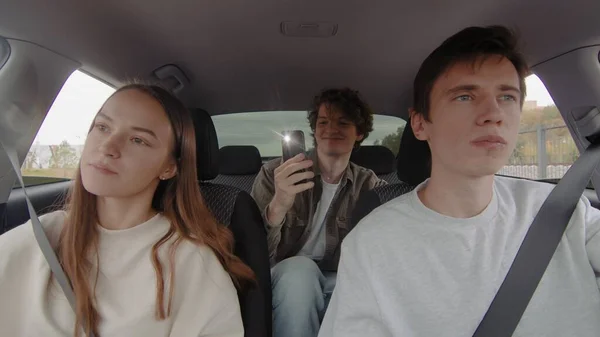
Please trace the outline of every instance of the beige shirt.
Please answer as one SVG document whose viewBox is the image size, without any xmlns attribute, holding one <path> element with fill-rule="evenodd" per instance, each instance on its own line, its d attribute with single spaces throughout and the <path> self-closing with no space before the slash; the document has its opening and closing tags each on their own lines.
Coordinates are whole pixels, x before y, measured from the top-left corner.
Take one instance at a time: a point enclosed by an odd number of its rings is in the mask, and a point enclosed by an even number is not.
<svg viewBox="0 0 600 337">
<path fill-rule="evenodd" d="M 237 293 L 231 279 L 210 248 L 183 241 L 178 247 L 175 263 L 175 283 L 171 316 L 161 322 L 155 318 L 156 284 L 155 271 L 151 261 L 152 246 L 168 231 L 170 223 L 160 214 L 144 223 L 126 230 L 108 230 L 100 227 L 99 254 L 100 267 L 96 293 L 98 310 L 101 318 L 99 336 L 157 337 L 162 336 L 199 336 L 242 337 L 244 333 Z M 62 291 L 54 279 L 50 282 L 51 271 L 35 239 L 30 221 L 0 236 L 0 336 L 73 336 L 75 315 Z M 65 215 L 61 210 L 41 217 L 41 221 L 52 245 L 56 246 Z M 168 286 L 168 242 L 158 252 L 164 267 L 165 280 Z M 168 297 L 168 287 L 164 293 Z"/>
</svg>

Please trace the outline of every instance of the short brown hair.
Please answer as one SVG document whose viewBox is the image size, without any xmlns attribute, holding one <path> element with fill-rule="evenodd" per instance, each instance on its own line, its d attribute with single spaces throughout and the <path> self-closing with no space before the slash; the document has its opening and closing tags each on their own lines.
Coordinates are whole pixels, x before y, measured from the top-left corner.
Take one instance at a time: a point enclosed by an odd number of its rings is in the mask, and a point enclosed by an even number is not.
<svg viewBox="0 0 600 337">
<path fill-rule="evenodd" d="M 342 115 L 356 126 L 358 134 L 363 135 L 363 139 L 354 143 L 357 149 L 373 130 L 373 111 L 361 96 L 358 91 L 347 88 L 322 90 L 318 95 L 314 97 L 311 107 L 308 113 L 308 120 L 312 131 L 312 135 L 316 146 L 316 141 L 314 134 L 318 117 L 319 109 L 324 103 L 329 110 L 334 110 L 339 111 Z"/>
<path fill-rule="evenodd" d="M 413 87 L 413 108 L 417 113 L 422 114 L 425 120 L 429 121 L 430 97 L 432 89 L 437 79 L 452 66 L 459 62 L 478 62 L 482 57 L 497 56 L 503 56 L 513 64 L 519 76 L 522 106 L 526 92 L 525 77 L 529 75 L 529 69 L 525 59 L 518 49 L 518 39 L 516 33 L 503 26 L 489 26 L 487 27 L 469 27 L 448 38 L 424 60 L 414 80 Z"/>
</svg>

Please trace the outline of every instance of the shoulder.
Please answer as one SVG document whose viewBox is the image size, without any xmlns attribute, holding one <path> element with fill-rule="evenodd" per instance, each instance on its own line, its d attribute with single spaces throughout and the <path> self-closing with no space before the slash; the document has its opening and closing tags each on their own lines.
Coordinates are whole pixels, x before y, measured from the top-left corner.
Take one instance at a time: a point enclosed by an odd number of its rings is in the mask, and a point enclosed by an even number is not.
<svg viewBox="0 0 600 337">
<path fill-rule="evenodd" d="M 366 268 L 373 270 L 381 269 L 381 261 L 385 261 L 389 258 L 390 254 L 397 254 L 400 259 L 403 251 L 410 251 L 409 247 L 414 247 L 416 245 L 413 229 L 413 223 L 409 209 L 410 205 L 403 202 L 406 196 L 401 196 L 378 207 L 362 219 L 348 234 L 342 242 L 342 247 L 341 260 L 348 261 L 348 259 L 352 260 Z M 419 245 L 419 249 L 422 249 L 422 245 Z"/>
<path fill-rule="evenodd" d="M 6 248 L 6 246 L 18 246 L 30 240 L 35 240 L 32 228 L 32 223 L 30 219 L 27 222 L 12 229 L 0 236 L 0 248 Z M 46 234 L 53 245 L 57 244 L 61 229 L 62 229 L 67 213 L 61 210 L 39 216 L 39 219 Z"/>
<path fill-rule="evenodd" d="M 63 210 L 53 212 L 40 216 L 40 221 L 51 243 L 55 246 L 58 244 L 59 237 L 65 222 L 67 215 L 67 213 Z"/>
<path fill-rule="evenodd" d="M 257 176 L 254 181 L 253 185 L 258 185 L 259 186 L 273 180 L 274 178 L 274 172 L 277 167 L 281 165 L 281 158 L 277 158 L 270 160 L 263 164 Z"/>
<path fill-rule="evenodd" d="M 0 236 L 0 266 L 0 275 L 10 271 L 12 266 L 19 269 L 23 268 L 24 264 L 34 263 L 35 256 L 43 254 L 39 248 L 33 232 L 31 221 L 29 221 L 1 235 Z M 39 217 L 41 223 L 47 236 L 53 247 L 57 246 L 60 233 L 66 214 L 64 211 L 56 211 Z"/>
<path fill-rule="evenodd" d="M 542 192 L 548 194 L 551 192 L 555 185 L 550 183 L 530 180 L 521 178 L 501 176 L 495 176 L 494 181 L 496 187 L 502 189 L 508 189 L 512 190 L 516 194 L 526 194 L 531 192 L 535 193 Z"/>
<path fill-rule="evenodd" d="M 373 170 L 364 167 L 356 164 L 352 162 L 349 162 L 349 169 L 354 180 L 356 184 L 361 186 L 365 186 L 369 189 L 373 188 L 380 185 L 386 184 L 384 180 L 380 179 Z"/>
<path fill-rule="evenodd" d="M 554 184 L 543 182 L 539 182 L 525 179 L 499 176 L 494 177 L 494 187 L 499 198 L 500 203 L 507 203 L 521 205 L 526 205 L 538 209 L 548 196 L 555 186 Z"/>
<path fill-rule="evenodd" d="M 412 207 L 410 203 L 410 199 L 413 192 L 409 192 L 385 203 L 376 208 L 363 218 L 350 233 L 346 236 L 345 240 L 360 242 L 377 242 L 390 235 L 402 231 L 404 226 L 414 218 Z"/>
<path fill-rule="evenodd" d="M 183 290 L 179 293 L 184 294 L 180 299 L 181 303 L 187 303 L 192 305 L 198 310 L 198 300 L 204 303 L 203 308 L 213 311 L 218 307 L 228 312 L 239 312 L 239 307 L 237 291 L 230 275 L 225 269 L 212 249 L 206 245 L 200 244 L 185 240 L 179 247 L 176 256 L 177 288 Z M 216 315 L 217 312 L 205 313 L 209 316 Z"/>
<path fill-rule="evenodd" d="M 263 171 L 272 173 L 277 167 L 281 165 L 281 161 L 282 159 L 278 157 L 279 158 L 277 158 L 270 160 L 263 164 L 262 169 Z"/>
<path fill-rule="evenodd" d="M 178 248 L 177 255 L 177 265 L 181 265 L 183 269 L 182 272 L 186 274 L 186 277 L 199 278 L 206 289 L 214 289 L 216 288 L 224 290 L 233 288 L 233 284 L 229 275 L 212 249 L 206 245 L 192 242 L 184 239 Z M 200 281 L 196 278 L 195 282 Z"/>
<path fill-rule="evenodd" d="M 243 324 L 241 318 L 239 301 L 236 289 L 231 278 L 222 265 L 213 250 L 206 245 L 184 240 L 179 246 L 176 253 L 175 268 L 175 285 L 174 310 L 176 316 L 173 330 L 197 331 L 204 336 L 243 336 Z"/>
<path fill-rule="evenodd" d="M 373 177 L 371 176 L 377 177 L 373 170 L 364 167 L 359 165 L 352 162 L 349 162 L 349 167 L 353 174 L 357 175 L 358 176 L 364 176 Z"/>
<path fill-rule="evenodd" d="M 510 196 L 512 205 L 519 213 L 530 213 L 532 218 L 535 216 L 556 185 L 550 183 L 531 181 L 532 180 L 502 177 L 496 177 L 495 182 L 499 195 L 504 195 L 503 199 L 506 207 L 506 196 Z M 587 239 L 600 232 L 600 211 L 592 206 L 588 198 L 583 194 L 579 200 L 569 222 L 568 231 L 576 231 L 583 230 Z"/>
<path fill-rule="evenodd" d="M 540 182 L 524 179 L 497 176 L 495 177 L 494 186 L 498 196 L 501 207 L 517 214 L 529 214 L 532 219 L 535 216 L 542 206 L 556 185 L 551 183 Z M 580 196 L 580 197 L 573 214 L 570 226 L 580 224 L 584 225 L 589 221 L 590 217 L 600 219 L 600 212 L 593 207 L 585 195 Z"/>
<path fill-rule="evenodd" d="M 274 191 L 274 180 L 275 170 L 281 163 L 281 158 L 276 158 L 264 163 L 254 180 L 252 186 L 251 195 L 257 202 L 261 208 L 265 206 L 270 200 Z"/>
</svg>

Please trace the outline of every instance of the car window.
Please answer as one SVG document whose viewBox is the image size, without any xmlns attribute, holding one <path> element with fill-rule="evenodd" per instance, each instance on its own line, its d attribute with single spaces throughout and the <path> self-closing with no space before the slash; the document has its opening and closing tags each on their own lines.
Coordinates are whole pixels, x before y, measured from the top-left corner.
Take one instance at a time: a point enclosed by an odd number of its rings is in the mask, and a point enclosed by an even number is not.
<svg viewBox="0 0 600 337">
<path fill-rule="evenodd" d="M 55 182 L 73 178 L 76 170 L 88 129 L 96 113 L 107 98 L 113 93 L 115 89 L 100 81 L 80 71 L 75 71 L 67 80 L 53 103 L 23 163 L 21 170 L 26 186 Z"/>
<path fill-rule="evenodd" d="M 508 164 L 498 174 L 538 180 L 553 180 L 560 179 L 579 156 L 579 152 L 570 133 L 565 124 L 564 120 L 543 83 L 536 75 L 530 75 L 526 80 L 527 92 L 521 117 L 521 124 L 516 146 Z"/>
<path fill-rule="evenodd" d="M 247 112 L 213 116 L 213 120 L 217 132 L 219 145 L 221 147 L 229 145 L 253 145 L 257 147 L 264 158 L 281 156 L 281 132 L 287 130 L 302 130 L 305 135 L 307 149 L 313 147 L 313 140 L 307 118 L 307 111 L 265 111 L 263 112 Z M 396 154 L 398 150 L 402 133 L 406 122 L 401 118 L 383 115 L 374 115 L 374 130 L 363 143 L 363 145 L 383 145 L 389 148 Z"/>
</svg>

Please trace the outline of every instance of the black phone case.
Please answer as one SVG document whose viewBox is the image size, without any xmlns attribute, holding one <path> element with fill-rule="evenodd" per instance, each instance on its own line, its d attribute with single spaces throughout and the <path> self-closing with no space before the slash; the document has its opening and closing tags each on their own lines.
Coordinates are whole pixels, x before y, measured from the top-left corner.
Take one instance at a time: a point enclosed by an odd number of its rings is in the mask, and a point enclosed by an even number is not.
<svg viewBox="0 0 600 337">
<path fill-rule="evenodd" d="M 305 149 L 305 145 L 304 132 L 298 130 L 283 132 L 284 138 L 286 135 L 290 137 L 289 142 L 282 138 L 282 163 L 297 155 L 301 153 L 306 153 Z M 296 185 L 308 182 L 310 180 L 304 179 L 295 184 Z M 303 169 L 297 172 L 306 172 L 306 169 Z"/>
<path fill-rule="evenodd" d="M 290 139 L 289 142 L 282 138 L 282 156 L 284 162 L 297 155 L 301 153 L 305 153 L 305 145 L 304 132 L 298 130 L 283 132 L 284 137 L 289 135 Z"/>
</svg>

